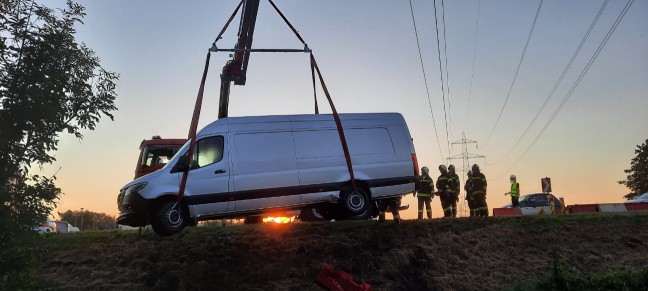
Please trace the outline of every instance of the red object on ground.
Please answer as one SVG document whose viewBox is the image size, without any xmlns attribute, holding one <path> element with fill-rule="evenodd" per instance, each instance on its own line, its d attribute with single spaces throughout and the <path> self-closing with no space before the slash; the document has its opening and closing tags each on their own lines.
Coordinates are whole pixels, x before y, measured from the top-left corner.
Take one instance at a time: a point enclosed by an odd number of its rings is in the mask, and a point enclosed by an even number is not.
<svg viewBox="0 0 648 291">
<path fill-rule="evenodd" d="M 648 202 L 644 202 L 642 203 L 625 203 L 625 206 L 628 211 L 644 211 L 648 210 Z"/>
<path fill-rule="evenodd" d="M 585 204 L 583 205 L 571 205 L 567 207 L 567 212 L 570 213 L 592 213 L 599 212 L 598 205 L 599 204 Z"/>
<path fill-rule="evenodd" d="M 494 208 L 493 211 L 493 216 L 514 216 L 521 215 L 517 212 L 517 208 Z"/>
<path fill-rule="evenodd" d="M 329 290 L 334 291 L 372 291 L 371 285 L 366 283 L 358 284 L 353 281 L 353 276 L 343 271 L 335 271 L 331 264 L 326 264 L 323 269 L 316 277 L 316 281 L 318 282 Z"/>
</svg>

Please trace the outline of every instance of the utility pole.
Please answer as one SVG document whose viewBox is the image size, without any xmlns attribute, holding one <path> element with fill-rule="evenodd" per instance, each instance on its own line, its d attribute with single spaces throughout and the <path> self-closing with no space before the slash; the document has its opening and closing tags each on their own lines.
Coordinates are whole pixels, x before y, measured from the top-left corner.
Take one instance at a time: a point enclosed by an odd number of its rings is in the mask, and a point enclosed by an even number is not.
<svg viewBox="0 0 648 291">
<path fill-rule="evenodd" d="M 84 208 L 80 208 L 81 210 L 81 224 L 79 229 L 81 230 L 83 226 L 83 220 Z"/>
<path fill-rule="evenodd" d="M 449 157 L 447 159 L 448 164 L 451 164 L 453 160 L 462 160 L 462 165 L 459 171 L 462 173 L 461 178 L 462 182 L 462 186 L 465 185 L 466 181 L 467 172 L 470 171 L 471 165 L 471 160 L 474 161 L 480 159 L 485 159 L 485 156 L 481 155 L 478 155 L 468 152 L 468 144 L 475 144 L 476 149 L 478 149 L 478 145 L 477 141 L 471 140 L 466 139 L 465 135 L 462 131 L 462 139 L 451 143 L 454 145 L 461 145 L 462 150 L 461 154 Z M 458 216 L 465 217 L 468 213 L 467 204 L 465 198 L 466 193 L 463 189 L 459 189 L 461 194 L 459 198 L 460 200 L 458 203 Z"/>
</svg>

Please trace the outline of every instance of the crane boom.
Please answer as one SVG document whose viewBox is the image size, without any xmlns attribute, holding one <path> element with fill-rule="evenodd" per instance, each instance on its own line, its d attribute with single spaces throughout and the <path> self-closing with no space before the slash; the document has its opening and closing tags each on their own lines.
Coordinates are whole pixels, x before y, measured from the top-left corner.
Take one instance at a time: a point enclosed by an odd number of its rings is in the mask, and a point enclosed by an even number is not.
<svg viewBox="0 0 648 291">
<path fill-rule="evenodd" d="M 238 36 L 238 40 L 235 47 L 232 59 L 227 62 L 222 71 L 221 78 L 221 82 L 218 119 L 228 117 L 228 108 L 231 84 L 233 81 L 235 85 L 245 85 L 246 81 L 246 72 L 249 61 L 251 48 L 260 0 L 244 0 L 242 7 Z"/>
</svg>

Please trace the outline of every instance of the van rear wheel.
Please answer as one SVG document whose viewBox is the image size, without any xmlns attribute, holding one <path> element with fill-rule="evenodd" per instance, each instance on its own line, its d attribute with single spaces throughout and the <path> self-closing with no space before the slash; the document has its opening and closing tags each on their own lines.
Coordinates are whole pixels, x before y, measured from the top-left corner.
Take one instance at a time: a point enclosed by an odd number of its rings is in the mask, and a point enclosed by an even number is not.
<svg viewBox="0 0 648 291">
<path fill-rule="evenodd" d="M 183 230 L 188 221 L 189 216 L 187 208 L 180 204 L 176 205 L 176 203 L 171 201 L 161 202 L 153 211 L 151 218 L 151 224 L 152 228 L 158 235 L 165 236 L 170 236 Z"/>
<path fill-rule="evenodd" d="M 354 190 L 352 189 L 344 190 L 341 194 L 341 198 L 338 203 L 341 207 L 343 211 L 342 211 L 346 219 L 360 220 L 369 219 L 372 215 L 373 210 L 372 203 L 366 190 L 358 188 Z"/>
</svg>

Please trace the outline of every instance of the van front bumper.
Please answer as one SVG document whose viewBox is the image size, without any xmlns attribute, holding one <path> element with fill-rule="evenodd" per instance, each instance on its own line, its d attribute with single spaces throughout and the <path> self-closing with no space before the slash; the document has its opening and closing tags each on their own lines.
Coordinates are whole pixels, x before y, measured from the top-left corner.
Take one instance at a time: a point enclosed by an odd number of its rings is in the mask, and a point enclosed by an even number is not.
<svg viewBox="0 0 648 291">
<path fill-rule="evenodd" d="M 129 195 L 124 195 L 120 205 L 118 205 L 120 212 L 120 214 L 117 219 L 117 224 L 125 225 L 135 227 L 146 226 L 149 222 L 148 209 L 151 201 L 142 197 L 138 192 L 134 192 Z"/>
</svg>

